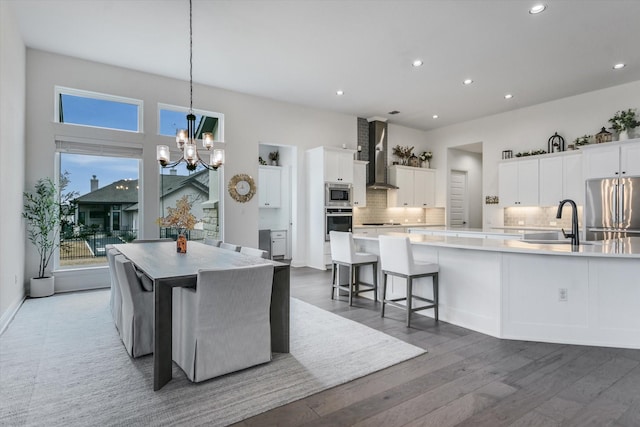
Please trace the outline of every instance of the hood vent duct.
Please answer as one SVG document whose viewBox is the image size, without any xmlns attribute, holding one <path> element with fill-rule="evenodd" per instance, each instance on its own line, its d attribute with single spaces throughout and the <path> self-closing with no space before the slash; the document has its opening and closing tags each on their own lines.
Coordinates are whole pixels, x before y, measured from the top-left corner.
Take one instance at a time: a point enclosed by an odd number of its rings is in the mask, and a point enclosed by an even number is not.
<svg viewBox="0 0 640 427">
<path fill-rule="evenodd" d="M 369 122 L 369 145 L 368 156 L 369 160 L 368 169 L 368 176 L 367 189 L 382 190 L 397 189 L 398 187 L 388 184 L 386 179 L 387 147 L 387 123 L 379 120 L 373 120 Z"/>
</svg>

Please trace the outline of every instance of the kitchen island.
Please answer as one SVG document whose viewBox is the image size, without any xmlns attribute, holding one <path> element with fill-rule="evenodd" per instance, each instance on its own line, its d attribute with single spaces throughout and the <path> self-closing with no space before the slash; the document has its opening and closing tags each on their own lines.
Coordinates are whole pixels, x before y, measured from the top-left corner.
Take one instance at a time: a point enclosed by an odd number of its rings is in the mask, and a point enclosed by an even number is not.
<svg viewBox="0 0 640 427">
<path fill-rule="evenodd" d="M 392 235 L 407 236 L 411 239 L 415 259 L 439 264 L 440 314 L 441 320 L 500 338 L 574 344 L 633 348 L 640 349 L 640 287 L 637 280 L 640 275 L 640 238 L 628 238 L 599 242 L 586 242 L 578 247 L 556 242 L 549 244 L 516 240 L 438 236 L 418 234 L 388 233 Z M 377 237 L 355 234 L 354 238 L 360 250 L 379 254 Z M 389 277 L 389 296 L 402 296 L 406 288 L 402 279 Z M 419 295 L 430 297 L 430 279 L 419 279 L 414 286 Z M 431 317 L 431 311 L 427 310 L 424 314 Z"/>
</svg>

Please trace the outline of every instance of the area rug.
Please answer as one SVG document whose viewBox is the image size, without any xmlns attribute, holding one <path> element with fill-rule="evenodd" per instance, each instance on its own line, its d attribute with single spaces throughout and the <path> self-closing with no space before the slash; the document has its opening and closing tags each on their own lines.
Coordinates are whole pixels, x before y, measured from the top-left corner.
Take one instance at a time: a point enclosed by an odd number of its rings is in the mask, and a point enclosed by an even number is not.
<svg viewBox="0 0 640 427">
<path fill-rule="evenodd" d="M 173 380 L 158 392 L 152 390 L 152 355 L 133 360 L 128 356 L 113 324 L 109 309 L 109 291 L 101 290 L 57 295 L 48 298 L 27 300 L 0 339 L 0 425 L 18 426 L 201 425 L 228 425 L 334 386 L 344 383 L 422 354 L 424 350 L 372 329 L 295 299 L 291 298 L 291 354 L 274 354 L 273 362 L 197 384 L 189 382 L 182 371 L 174 363 Z"/>
</svg>

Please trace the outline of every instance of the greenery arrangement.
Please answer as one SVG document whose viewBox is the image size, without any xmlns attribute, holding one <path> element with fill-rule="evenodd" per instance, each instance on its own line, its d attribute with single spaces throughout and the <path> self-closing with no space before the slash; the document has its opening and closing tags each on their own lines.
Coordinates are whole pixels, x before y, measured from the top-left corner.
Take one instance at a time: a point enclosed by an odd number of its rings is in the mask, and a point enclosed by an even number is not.
<svg viewBox="0 0 640 427">
<path fill-rule="evenodd" d="M 515 156 L 516 157 L 523 157 L 537 155 L 544 154 L 548 153 L 544 150 L 528 150 L 530 151 L 516 153 Z"/>
<path fill-rule="evenodd" d="M 407 160 L 413 155 L 413 152 L 414 146 L 408 147 L 410 146 L 404 146 L 396 145 L 393 149 L 393 155 L 399 158 L 401 162 L 401 164 L 405 165 L 407 164 Z"/>
<path fill-rule="evenodd" d="M 577 146 L 581 146 L 589 144 L 592 137 L 592 135 L 584 135 L 580 137 L 579 137 L 574 140 L 574 144 Z"/>
<path fill-rule="evenodd" d="M 61 216 L 61 208 L 57 198 L 58 192 L 56 186 L 50 178 L 43 178 L 38 180 L 35 186 L 35 192 L 24 192 L 24 205 L 23 216 L 27 222 L 29 240 L 36 246 L 40 258 L 39 263 L 38 278 L 44 278 L 46 269 L 56 248 L 59 246 L 59 236 Z"/>
<path fill-rule="evenodd" d="M 433 156 L 432 152 L 430 151 L 423 151 L 419 156 L 419 157 L 421 161 L 425 161 L 430 160 Z"/>
<path fill-rule="evenodd" d="M 273 152 L 270 152 L 269 155 L 269 159 L 273 162 L 277 163 L 279 160 L 279 152 L 277 151 Z"/>
<path fill-rule="evenodd" d="M 173 227 L 178 228 L 180 233 L 183 233 L 184 231 L 193 229 L 197 221 L 195 217 L 191 212 L 192 203 L 189 201 L 188 196 L 185 195 L 176 202 L 176 208 L 167 207 L 167 216 L 158 218 L 156 222 L 159 225 L 163 227 Z"/>
<path fill-rule="evenodd" d="M 636 118 L 636 109 L 630 109 L 626 110 L 617 111 L 613 117 L 608 120 L 611 124 L 611 128 L 617 132 L 633 129 L 640 126 L 640 122 Z"/>
<path fill-rule="evenodd" d="M 259 164 L 262 165 L 267 165 L 267 163 L 260 155 L 259 157 Z"/>
</svg>

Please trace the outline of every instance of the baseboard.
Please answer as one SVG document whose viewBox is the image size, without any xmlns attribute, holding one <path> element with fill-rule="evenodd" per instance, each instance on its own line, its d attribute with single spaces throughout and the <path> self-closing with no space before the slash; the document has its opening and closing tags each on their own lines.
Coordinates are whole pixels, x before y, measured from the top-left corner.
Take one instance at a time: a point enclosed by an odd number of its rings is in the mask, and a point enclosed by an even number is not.
<svg viewBox="0 0 640 427">
<path fill-rule="evenodd" d="M 26 295 L 23 295 L 17 299 L 9 307 L 0 319 L 0 335 L 2 335 L 7 328 L 18 311 L 22 304 L 26 300 Z"/>
</svg>

